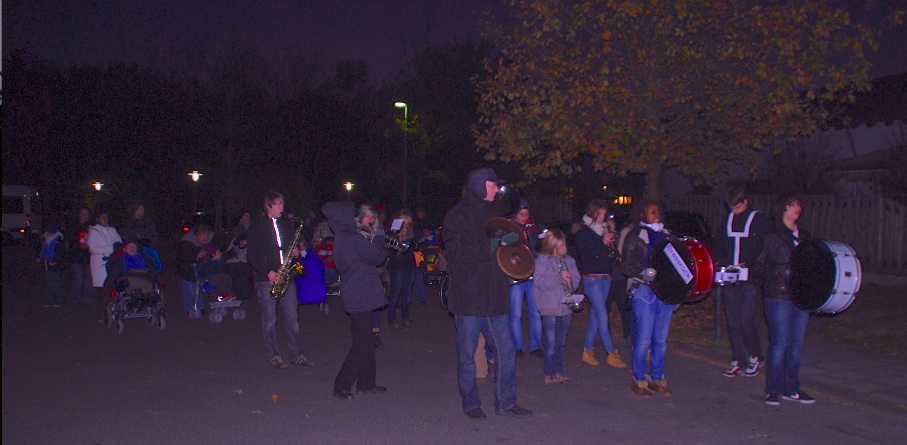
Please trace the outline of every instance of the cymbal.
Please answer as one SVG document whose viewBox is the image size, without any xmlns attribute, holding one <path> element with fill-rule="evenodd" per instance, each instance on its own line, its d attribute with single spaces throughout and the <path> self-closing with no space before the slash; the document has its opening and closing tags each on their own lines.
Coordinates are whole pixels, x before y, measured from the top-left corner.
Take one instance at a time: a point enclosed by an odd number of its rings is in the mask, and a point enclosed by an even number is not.
<svg viewBox="0 0 907 445">
<path fill-rule="evenodd" d="M 525 242 L 525 234 L 522 227 L 521 227 L 515 222 L 509 219 L 501 217 L 493 217 L 486 219 L 484 226 L 486 235 L 490 238 L 494 238 L 499 230 L 509 233 L 515 233 L 519 236 L 519 240 L 516 244 L 521 244 Z"/>
<path fill-rule="evenodd" d="M 534 257 L 528 247 L 521 243 L 501 247 L 495 250 L 497 263 L 504 273 L 513 279 L 520 280 L 528 278 L 532 276 L 534 272 Z"/>
</svg>

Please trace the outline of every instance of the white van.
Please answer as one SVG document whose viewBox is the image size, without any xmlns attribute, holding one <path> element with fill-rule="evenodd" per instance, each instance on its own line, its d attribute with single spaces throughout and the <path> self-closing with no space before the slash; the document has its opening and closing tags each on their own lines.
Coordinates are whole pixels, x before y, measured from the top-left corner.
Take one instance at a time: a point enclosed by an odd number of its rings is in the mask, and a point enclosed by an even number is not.
<svg viewBox="0 0 907 445">
<path fill-rule="evenodd" d="M 41 215 L 42 211 L 39 193 L 35 187 L 19 185 L 10 185 L 2 184 L 2 233 L 4 241 L 11 239 L 20 239 L 39 236 L 42 225 Z"/>
</svg>

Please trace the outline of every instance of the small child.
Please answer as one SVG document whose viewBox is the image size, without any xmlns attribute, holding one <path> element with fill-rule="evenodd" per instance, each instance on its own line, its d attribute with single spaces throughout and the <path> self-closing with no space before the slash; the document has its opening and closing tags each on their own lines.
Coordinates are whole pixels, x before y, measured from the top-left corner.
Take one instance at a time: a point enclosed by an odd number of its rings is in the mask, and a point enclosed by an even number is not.
<svg viewBox="0 0 907 445">
<path fill-rule="evenodd" d="M 48 288 L 48 302 L 44 307 L 59 307 L 62 305 L 61 282 L 61 263 L 64 257 L 65 253 L 62 234 L 59 225 L 53 222 L 48 222 L 44 227 L 38 254 L 36 262 L 43 264 L 45 272 L 46 281 Z"/>
<path fill-rule="evenodd" d="M 566 253 L 566 243 L 564 234 L 558 229 L 552 228 L 545 231 L 538 256 L 535 261 L 535 270 L 533 279 L 536 303 L 542 319 L 543 335 L 545 385 L 549 386 L 559 383 L 565 383 L 570 379 L 563 374 L 563 353 L 571 319 L 571 309 L 560 301 L 562 297 L 576 289 L 581 278 L 574 259 Z"/>
</svg>

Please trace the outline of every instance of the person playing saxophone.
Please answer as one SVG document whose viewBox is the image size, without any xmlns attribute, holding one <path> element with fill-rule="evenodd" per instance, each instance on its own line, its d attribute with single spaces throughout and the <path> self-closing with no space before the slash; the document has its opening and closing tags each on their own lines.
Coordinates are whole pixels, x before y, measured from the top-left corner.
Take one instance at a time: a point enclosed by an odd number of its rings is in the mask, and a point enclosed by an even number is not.
<svg viewBox="0 0 907 445">
<path fill-rule="evenodd" d="M 277 347 L 277 332 L 276 325 L 278 308 L 283 318 L 283 324 L 290 355 L 293 364 L 301 366 L 310 366 L 314 364 L 303 355 L 299 343 L 298 306 L 295 283 L 289 283 L 283 298 L 276 299 L 271 294 L 271 286 L 280 280 L 279 272 L 287 252 L 291 252 L 292 257 L 298 258 L 300 254 L 293 244 L 294 233 L 296 228 L 293 222 L 283 217 L 284 199 L 280 193 L 272 191 L 267 193 L 264 199 L 265 215 L 249 229 L 247 258 L 255 273 L 255 291 L 262 309 L 262 332 L 271 367 L 280 370 L 289 366 L 283 360 Z"/>
</svg>

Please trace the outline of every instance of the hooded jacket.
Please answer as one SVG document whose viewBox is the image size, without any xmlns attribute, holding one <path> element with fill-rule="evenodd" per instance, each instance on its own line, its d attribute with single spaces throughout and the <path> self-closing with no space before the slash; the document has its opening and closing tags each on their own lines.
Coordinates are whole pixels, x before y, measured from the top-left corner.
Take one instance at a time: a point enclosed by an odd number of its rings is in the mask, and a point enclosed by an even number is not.
<svg viewBox="0 0 907 445">
<path fill-rule="evenodd" d="M 467 180 L 467 189 L 461 201 L 446 215 L 443 226 L 443 242 L 447 254 L 449 277 L 449 300 L 448 309 L 452 314 L 470 316 L 496 316 L 509 314 L 509 280 L 498 265 L 489 237 L 485 234 L 484 223 L 490 217 L 497 216 L 492 202 L 483 200 L 486 193 L 485 181 L 497 179 L 474 173 L 492 169 L 479 169 L 470 173 Z"/>
<path fill-rule="evenodd" d="M 193 231 L 188 231 L 181 239 L 177 247 L 177 255 L 176 274 L 183 280 L 193 282 L 197 280 L 196 269 L 196 264 L 199 260 L 198 253 L 203 247 L 199 242 L 197 237 Z M 209 232 L 209 240 L 213 238 L 213 233 Z"/>
<path fill-rule="evenodd" d="M 334 234 L 333 255 L 340 277 L 340 292 L 345 311 L 349 313 L 358 313 L 371 311 L 387 305 L 382 284 L 377 269 L 386 259 L 385 241 L 383 234 L 377 234 L 371 241 L 357 231 L 355 220 L 355 208 L 352 202 L 329 202 L 323 205 L 322 210 Z"/>
</svg>

